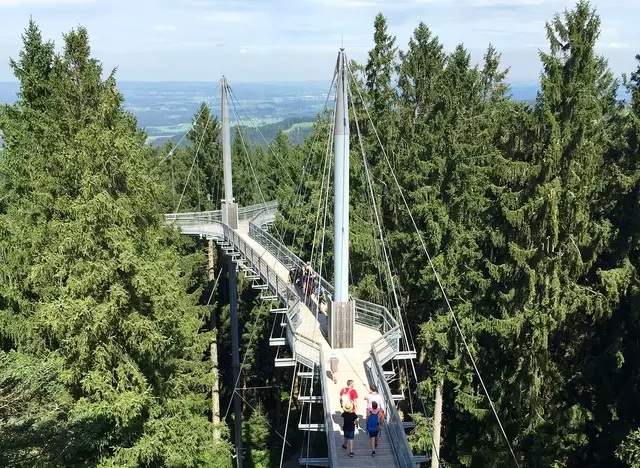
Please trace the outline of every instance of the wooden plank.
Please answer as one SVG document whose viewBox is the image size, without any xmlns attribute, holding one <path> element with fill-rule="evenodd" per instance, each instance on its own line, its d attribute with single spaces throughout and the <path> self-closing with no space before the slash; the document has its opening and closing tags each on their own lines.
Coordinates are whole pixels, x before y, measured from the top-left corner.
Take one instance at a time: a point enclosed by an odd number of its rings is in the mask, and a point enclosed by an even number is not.
<svg viewBox="0 0 640 468">
<path fill-rule="evenodd" d="M 355 301 L 348 301 L 346 302 L 331 302 L 331 309 L 328 316 L 329 320 L 328 328 L 329 330 L 329 343 L 332 349 L 354 348 L 355 310 Z"/>
</svg>

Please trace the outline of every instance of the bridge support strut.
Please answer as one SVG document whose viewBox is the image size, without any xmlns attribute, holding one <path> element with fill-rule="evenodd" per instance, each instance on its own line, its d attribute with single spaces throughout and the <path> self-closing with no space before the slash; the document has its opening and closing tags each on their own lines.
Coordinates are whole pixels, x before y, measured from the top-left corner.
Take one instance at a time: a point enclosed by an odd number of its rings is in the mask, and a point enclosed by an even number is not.
<svg viewBox="0 0 640 468">
<path fill-rule="evenodd" d="M 232 348 L 233 391 L 235 423 L 235 440 L 237 468 L 243 468 L 242 418 L 242 412 L 240 396 L 237 392 L 238 379 L 240 371 L 239 346 L 238 320 L 237 307 L 237 290 L 236 269 L 231 256 L 229 254 L 227 261 L 229 280 L 229 290 Z"/>
</svg>

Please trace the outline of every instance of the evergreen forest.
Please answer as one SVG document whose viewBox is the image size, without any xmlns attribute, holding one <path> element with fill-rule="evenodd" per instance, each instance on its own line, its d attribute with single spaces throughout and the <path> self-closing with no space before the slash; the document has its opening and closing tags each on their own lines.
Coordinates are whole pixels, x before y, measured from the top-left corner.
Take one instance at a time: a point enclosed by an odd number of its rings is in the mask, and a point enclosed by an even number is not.
<svg viewBox="0 0 640 468">
<path fill-rule="evenodd" d="M 382 14 L 375 17 L 372 48 L 365 63 L 352 62 L 350 287 L 354 296 L 394 307 L 380 273 L 387 268 L 372 217 L 372 202 L 380 210 L 401 311 L 417 351 L 415 396 L 425 403 L 409 441 L 416 450 L 430 451 L 435 393 L 443 395 L 440 461 L 443 467 L 515 467 L 503 430 L 521 467 L 542 468 L 589 467 L 640 468 L 640 54 L 636 69 L 616 78 L 596 46 L 602 24 L 593 6 L 582 0 L 546 23 L 548 49 L 540 53 L 540 91 L 534 103 L 517 102 L 510 97 L 509 75 L 498 50 L 488 44 L 483 61 L 476 65 L 462 44 L 449 51 L 425 23 L 418 23 L 408 44 L 398 44 Z M 203 102 L 182 145 L 151 147 L 118 93 L 115 70 L 105 70 L 90 49 L 89 32 L 81 26 L 70 31 L 54 46 L 31 20 L 23 35 L 23 49 L 9 63 L 21 87 L 15 104 L 0 106 L 0 130 L 4 142 L 0 159 L 0 467 L 235 467 L 232 398 L 234 388 L 242 398 L 244 467 L 279 467 L 282 460 L 296 460 L 305 441 L 299 429 L 298 383 L 291 369 L 274 367 L 275 349 L 267 342 L 274 319 L 246 278 L 238 274 L 241 378 L 233 382 L 228 284 L 224 255 L 214 244 L 164 226 L 163 214 L 219 209 L 222 190 L 221 122 Z M 267 145 L 249 143 L 236 127 L 232 142 L 234 196 L 240 207 L 277 199 L 280 213 L 274 227 L 301 258 L 308 259 L 315 244 L 316 207 L 322 196 L 321 177 L 331 119 L 329 111 L 318 115 L 312 133 L 295 144 L 281 131 Z M 328 229 L 324 241 L 326 277 L 331 279 L 333 230 Z M 447 305 L 451 304 L 483 381 L 479 380 Z M 428 251 L 449 299 L 444 298 L 424 250 Z M 368 195 L 364 172 L 370 172 L 376 194 Z M 368 164 L 363 163 L 358 132 Z M 321 445 L 322 433 L 310 443 Z"/>
</svg>

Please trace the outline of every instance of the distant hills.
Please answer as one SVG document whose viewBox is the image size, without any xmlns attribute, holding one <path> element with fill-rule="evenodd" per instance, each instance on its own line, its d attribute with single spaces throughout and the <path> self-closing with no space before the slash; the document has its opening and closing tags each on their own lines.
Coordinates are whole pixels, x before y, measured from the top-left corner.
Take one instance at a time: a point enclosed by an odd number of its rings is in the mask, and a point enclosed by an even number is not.
<svg viewBox="0 0 640 468">
<path fill-rule="evenodd" d="M 264 144 L 264 139 L 271 140 L 281 130 L 287 133 L 292 143 L 299 143 L 310 133 L 317 114 L 322 110 L 328 89 L 328 84 L 324 82 L 288 83 L 231 83 L 232 91 L 229 108 L 231 125 L 241 120 L 245 137 L 253 144 Z M 118 88 L 125 98 L 125 107 L 135 115 L 140 126 L 145 128 L 153 145 L 161 145 L 168 141 L 177 142 L 187 131 L 201 102 L 208 102 L 215 114 L 220 114 L 220 92 L 218 82 L 131 82 L 123 81 L 118 83 Z M 514 100 L 534 103 L 539 87 L 538 83 L 514 83 L 511 87 L 511 94 Z M 19 87 L 17 82 L 0 82 L 0 102 L 10 103 L 15 100 Z"/>
<path fill-rule="evenodd" d="M 291 143 L 295 145 L 303 142 L 305 137 L 309 135 L 313 129 L 316 118 L 315 114 L 306 116 L 290 117 L 277 122 L 264 124 L 257 127 L 252 127 L 244 125 L 240 128 L 243 136 L 250 145 L 259 145 L 264 146 L 276 137 L 280 130 L 287 134 Z M 152 141 L 153 146 L 160 146 L 169 141 L 176 145 L 180 141 L 186 132 L 182 132 L 169 136 L 164 136 L 157 138 Z M 183 146 L 187 143 L 185 138 L 180 145 Z M 231 136 L 233 140 L 235 133 L 232 128 Z"/>
</svg>

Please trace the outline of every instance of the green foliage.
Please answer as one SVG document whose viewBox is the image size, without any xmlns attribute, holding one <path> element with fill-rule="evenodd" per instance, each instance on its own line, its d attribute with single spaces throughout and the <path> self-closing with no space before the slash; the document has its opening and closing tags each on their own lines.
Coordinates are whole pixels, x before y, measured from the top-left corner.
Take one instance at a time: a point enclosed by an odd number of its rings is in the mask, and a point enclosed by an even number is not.
<svg viewBox="0 0 640 468">
<path fill-rule="evenodd" d="M 221 132 L 221 126 L 217 118 L 211 114 L 211 109 L 203 102 L 192 120 L 192 127 L 186 135 L 187 146 L 183 147 L 176 147 L 169 142 L 157 151 L 154 171 L 160 175 L 164 187 L 169 189 L 162 193 L 162 212 L 206 211 L 220 208 L 220 201 L 224 194 L 220 136 Z"/>
<path fill-rule="evenodd" d="M 270 428 L 268 424 L 267 414 L 264 409 L 262 402 L 258 402 L 254 408 L 249 418 L 244 425 L 244 440 L 250 444 L 251 456 L 251 465 L 256 468 L 267 468 L 271 466 L 269 445 L 270 433 Z"/>
<path fill-rule="evenodd" d="M 415 426 L 408 436 L 409 443 L 414 453 L 420 453 L 431 452 L 432 446 L 433 421 L 429 419 L 420 413 L 410 414 L 414 421 Z"/>
<path fill-rule="evenodd" d="M 399 52 L 382 13 L 374 19 L 374 45 L 364 65 L 353 63 L 351 122 L 350 273 L 351 293 L 393 308 L 416 339 L 422 395 L 432 396 L 436 383 L 445 382 L 441 459 L 451 466 L 510 466 L 512 460 L 397 189 L 390 166 L 398 180 L 521 466 L 639 466 L 640 356 L 640 67 L 622 80 L 632 96 L 629 104 L 616 101 L 617 83 L 595 47 L 601 23 L 590 4 L 583 1 L 546 24 L 550 52 L 542 54 L 541 91 L 532 106 L 512 101 L 499 52 L 490 45 L 481 64 L 474 65 L 462 44 L 448 53 L 426 24 L 419 23 L 405 50 Z M 19 58 L 10 62 L 21 85 L 18 103 L 0 109 L 0 127 L 5 143 L 0 168 L 0 465 L 22 462 L 52 466 L 231 466 L 226 430 L 221 441 L 212 442 L 208 395 L 212 378 L 205 349 L 216 327 L 223 412 L 233 394 L 227 277 L 221 275 L 217 297 L 205 269 L 204 242 L 162 229 L 160 213 L 218 209 L 223 189 L 219 122 L 203 103 L 183 147 L 164 146 L 153 154 L 130 114 L 124 112 L 113 74 L 103 80 L 100 64 L 91 58 L 85 29 L 70 32 L 59 55 L 30 22 Z M 277 198 L 281 205 L 274 233 L 331 281 L 333 264 L 331 114 L 319 114 L 311 134 L 297 147 L 284 132 L 275 133 L 270 144 L 254 146 L 253 135 L 235 128 L 232 149 L 234 195 L 240 206 Z M 245 461 L 252 466 L 270 466 L 280 453 L 292 375 L 273 368 L 274 349 L 267 344 L 273 318 L 242 275 L 238 276 L 238 309 L 244 365 L 237 387 L 243 402 Z M 417 426 L 408 438 L 415 452 L 431 452 L 431 415 L 411 414 Z M 298 450 L 301 436 L 289 433 L 286 457 Z M 377 211 L 390 260 L 387 266 L 376 218 Z M 399 305 L 390 294 L 391 277 L 399 292 Z M 214 274 L 222 267 L 222 255 L 214 253 Z M 356 130 L 361 129 L 366 165 Z M 375 199 L 370 198 L 368 168 Z"/>
<path fill-rule="evenodd" d="M 519 460 L 527 466 L 618 466 L 613 452 L 637 421 L 631 415 L 638 412 L 638 326 L 639 206 L 638 71 L 625 81 L 633 96 L 628 111 L 614 99 L 617 85 L 603 59 L 594 50 L 601 23 L 587 2 L 582 2 L 547 24 L 550 52 L 543 55 L 542 90 L 533 106 L 512 102 L 498 51 L 489 45 L 482 64 L 474 66 L 462 45 L 448 54 L 426 25 L 419 24 L 406 49 L 396 55 L 394 38 L 387 33 L 385 17 L 376 17 L 374 43 L 365 66 L 354 64 L 352 134 L 357 134 L 353 121 L 358 117 L 385 237 L 392 253 L 390 264 L 408 326 L 416 335 L 423 359 L 418 371 L 428 392 L 440 378 L 445 380 L 443 460 L 461 466 L 506 466 L 512 462 L 485 395 L 474 372 L 390 173 L 389 163 L 394 170 L 462 328 Z M 351 285 L 355 295 L 389 305 L 389 286 L 359 144 L 355 137 L 351 143 Z M 301 196 L 285 198 L 279 228 L 293 248 L 307 261 L 324 241 L 324 275 L 331 280 L 332 232 L 317 233 L 316 214 L 332 196 L 321 193 L 325 148 L 320 142 L 328 136 L 329 119 L 320 119 L 305 147 L 314 176 L 302 182 Z M 416 450 L 428 451 L 426 425 L 410 436 Z M 398 93 L 393 92 L 389 67 L 396 68 Z"/>
<path fill-rule="evenodd" d="M 640 430 L 635 430 L 628 435 L 616 451 L 616 455 L 619 459 L 627 464 L 629 468 L 636 468 L 640 467 Z"/>
<path fill-rule="evenodd" d="M 101 465 L 114 466 L 164 465 L 169 466 L 211 466 L 226 446 L 212 447 L 205 392 L 210 386 L 210 374 L 202 358 L 209 336 L 197 333 L 202 325 L 202 314 L 189 294 L 178 255 L 170 242 L 175 235 L 162 227 L 159 211 L 160 183 L 150 172 L 153 157 L 131 115 L 122 109 L 122 98 L 116 90 L 113 73 L 103 82 L 100 63 L 90 57 L 87 31 L 82 27 L 65 35 L 62 53 L 54 56 L 50 45 L 41 43 L 36 25 L 30 22 L 20 60 L 12 63 L 22 87 L 19 102 L 1 109 L 0 124 L 7 143 L 0 165 L 0 193 L 4 194 L 0 220 L 0 278 L 0 338 L 10 363 L 19 358 L 26 362 L 20 374 L 3 365 L 1 380 L 12 395 L 32 394 L 44 403 L 27 412 L 31 418 L 3 424 L 2 453 L 13 459 L 27 453 L 50 458 L 51 466 Z M 49 391 L 37 390 L 37 382 L 43 382 Z M 52 441 L 46 436 L 52 431 L 59 433 Z M 35 433 L 26 439 L 23 427 Z"/>
</svg>

